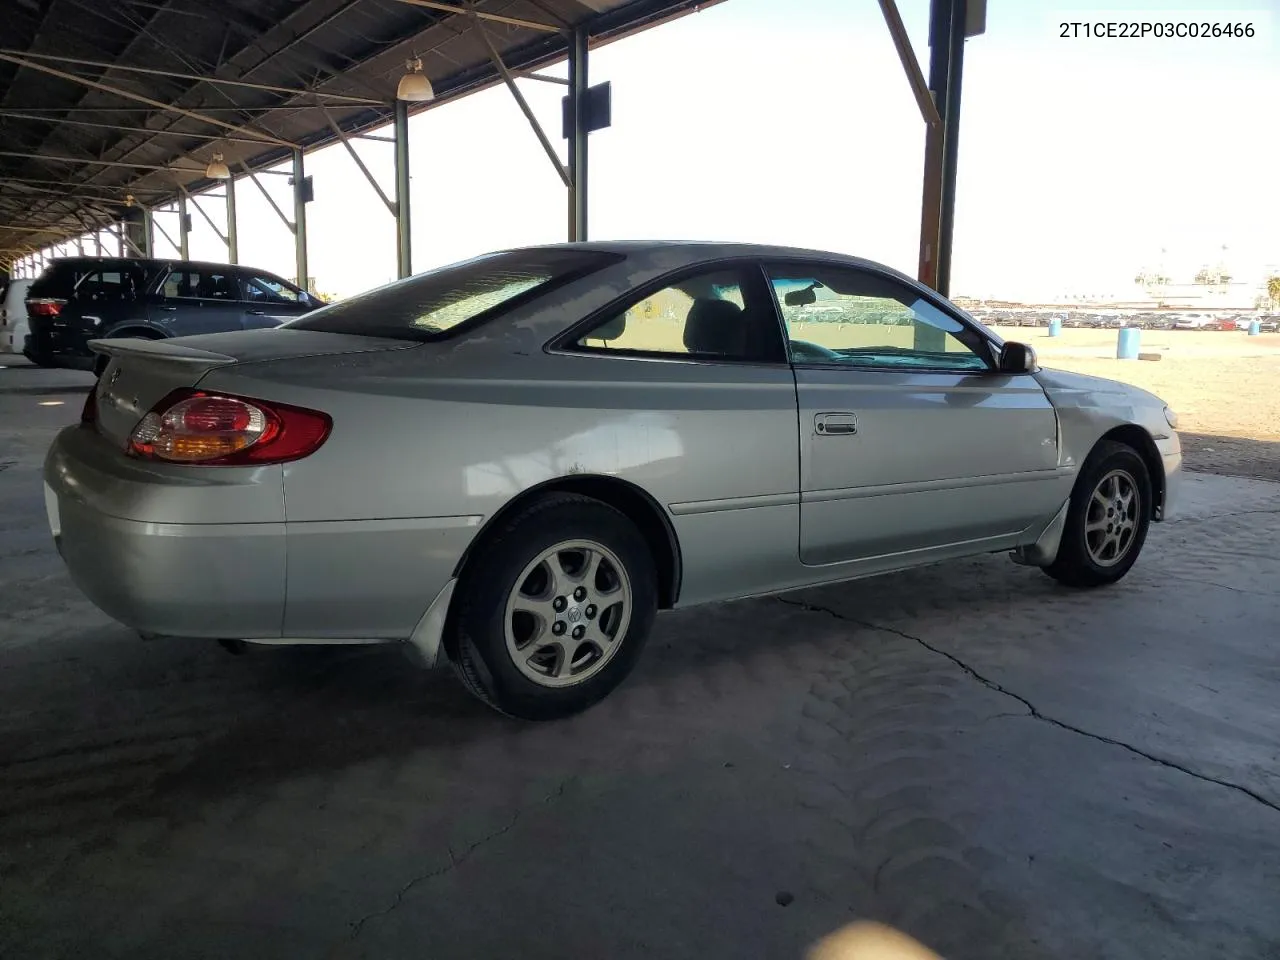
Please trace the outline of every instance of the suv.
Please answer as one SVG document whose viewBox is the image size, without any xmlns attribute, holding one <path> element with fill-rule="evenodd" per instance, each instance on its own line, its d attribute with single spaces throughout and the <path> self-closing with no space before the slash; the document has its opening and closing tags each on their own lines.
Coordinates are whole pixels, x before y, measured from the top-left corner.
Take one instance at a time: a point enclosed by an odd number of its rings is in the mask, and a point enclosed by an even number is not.
<svg viewBox="0 0 1280 960">
<path fill-rule="evenodd" d="M 95 257 L 57 258 L 32 284 L 25 298 L 29 327 L 22 353 L 36 365 L 96 370 L 95 357 L 86 344 L 91 339 L 109 337 L 153 339 L 273 326 L 323 305 L 322 301 L 273 274 L 243 266 L 171 260 Z"/>
</svg>

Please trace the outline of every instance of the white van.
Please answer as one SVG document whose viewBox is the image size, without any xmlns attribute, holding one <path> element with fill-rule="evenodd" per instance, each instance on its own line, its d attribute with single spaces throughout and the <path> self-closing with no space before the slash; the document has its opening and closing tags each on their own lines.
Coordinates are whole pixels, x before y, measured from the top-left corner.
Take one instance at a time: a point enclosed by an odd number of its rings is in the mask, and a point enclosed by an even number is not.
<svg viewBox="0 0 1280 960">
<path fill-rule="evenodd" d="M 26 306 L 25 301 L 27 292 L 34 279 L 12 279 L 0 304 L 0 353 L 22 353 L 25 338 L 28 331 Z"/>
</svg>

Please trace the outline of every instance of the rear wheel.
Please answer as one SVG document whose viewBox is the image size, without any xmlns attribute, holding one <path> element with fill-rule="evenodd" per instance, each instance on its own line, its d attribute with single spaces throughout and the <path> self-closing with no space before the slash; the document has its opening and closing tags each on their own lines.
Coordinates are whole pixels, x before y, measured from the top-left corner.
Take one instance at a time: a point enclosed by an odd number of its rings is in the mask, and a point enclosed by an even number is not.
<svg viewBox="0 0 1280 960">
<path fill-rule="evenodd" d="M 657 605 L 656 576 L 653 559 L 641 534 L 624 515 L 601 501 L 576 495 L 555 494 L 536 500 L 509 519 L 469 565 L 459 585 L 459 603 L 446 644 L 455 669 L 472 693 L 502 713 L 529 720 L 554 719 L 584 710 L 612 691 L 631 671 L 651 628 Z"/>
<path fill-rule="evenodd" d="M 1113 583 L 1121 579 L 1135 563 L 1144 543 L 1153 512 L 1152 485 L 1146 463 L 1134 449 L 1118 442 L 1104 441 L 1088 456 L 1073 492 L 1057 557 L 1044 571 L 1050 576 L 1072 587 L 1093 587 Z"/>
</svg>

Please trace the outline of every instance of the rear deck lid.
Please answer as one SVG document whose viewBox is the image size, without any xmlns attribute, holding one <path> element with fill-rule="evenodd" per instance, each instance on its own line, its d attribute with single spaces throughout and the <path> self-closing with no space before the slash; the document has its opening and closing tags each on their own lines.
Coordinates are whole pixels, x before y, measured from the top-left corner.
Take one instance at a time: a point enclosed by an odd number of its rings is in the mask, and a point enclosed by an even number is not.
<svg viewBox="0 0 1280 960">
<path fill-rule="evenodd" d="M 372 352 L 412 348 L 413 342 L 284 329 L 242 331 L 155 341 L 134 339 L 101 339 L 88 342 L 90 349 L 111 359 L 95 387 L 98 432 L 124 446 L 137 423 L 160 401 L 175 389 L 196 387 L 210 370 L 263 361 Z"/>
</svg>

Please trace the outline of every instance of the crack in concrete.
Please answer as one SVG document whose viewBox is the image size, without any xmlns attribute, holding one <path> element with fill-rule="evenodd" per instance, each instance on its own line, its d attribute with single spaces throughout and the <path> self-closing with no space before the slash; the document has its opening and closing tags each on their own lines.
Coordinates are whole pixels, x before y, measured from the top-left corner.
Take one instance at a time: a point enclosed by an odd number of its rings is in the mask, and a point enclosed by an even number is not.
<svg viewBox="0 0 1280 960">
<path fill-rule="evenodd" d="M 449 872 L 461 865 L 479 849 L 511 831 L 528 811 L 548 805 L 562 797 L 572 777 L 563 781 L 548 795 L 535 803 L 517 809 L 504 825 L 470 844 L 459 854 L 455 854 L 451 846 L 447 847 L 450 862 L 444 866 L 413 878 L 402 886 L 389 905 L 351 922 L 350 940 L 357 939 L 367 924 L 373 920 L 388 915 L 400 907 L 411 890 L 426 882 Z"/>
<path fill-rule="evenodd" d="M 1170 580 L 1203 586 L 1213 587 L 1248 596 L 1252 596 L 1267 599 L 1275 599 L 1275 593 L 1252 590 L 1237 587 L 1211 580 L 1197 578 L 1185 577 L 1161 571 L 1155 574 L 1157 580 Z"/>
<path fill-rule="evenodd" d="M 1095 733 L 1042 713 L 1028 699 L 980 673 L 958 657 L 921 638 L 897 629 L 852 617 L 823 606 L 800 601 L 776 597 L 779 602 L 813 613 L 822 614 L 869 629 L 882 631 L 916 643 L 929 651 L 950 661 L 979 683 L 1020 703 L 1026 708 L 1026 713 L 1012 715 L 1031 718 L 1090 739 L 1120 748 L 1158 765 L 1175 770 L 1206 783 L 1214 784 L 1235 791 L 1280 814 L 1280 805 L 1247 787 L 1202 773 L 1181 764 L 1146 752 L 1127 743 L 1105 735 Z"/>
<path fill-rule="evenodd" d="M 1280 509 L 1274 508 L 1256 509 L 1224 512 L 1200 516 L 1176 517 L 1161 522 L 1168 525 L 1183 523 L 1202 522 L 1227 518 L 1257 515 L 1275 515 L 1280 514 Z"/>
</svg>

